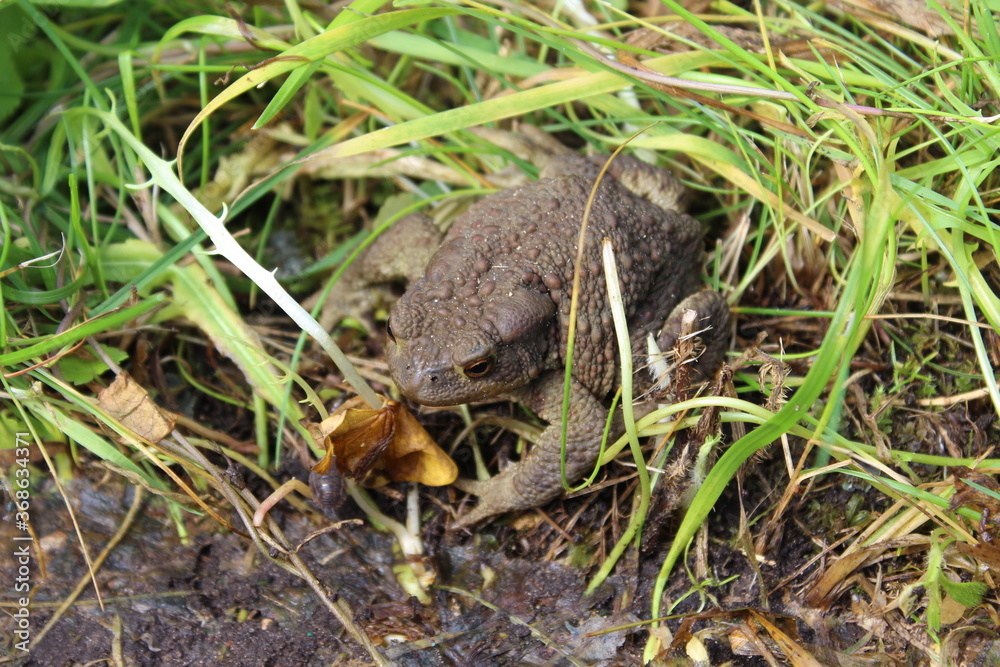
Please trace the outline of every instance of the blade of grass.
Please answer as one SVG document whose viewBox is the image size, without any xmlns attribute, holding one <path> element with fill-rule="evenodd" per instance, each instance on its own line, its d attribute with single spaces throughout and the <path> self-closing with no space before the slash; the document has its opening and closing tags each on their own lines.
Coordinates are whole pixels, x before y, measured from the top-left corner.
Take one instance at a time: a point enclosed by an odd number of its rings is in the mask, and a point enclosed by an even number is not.
<svg viewBox="0 0 1000 667">
<path fill-rule="evenodd" d="M 459 12 L 456 8 L 428 8 L 412 10 L 403 10 L 366 17 L 333 29 L 283 51 L 280 56 L 246 74 L 224 90 L 196 115 L 183 134 L 178 147 L 178 160 L 182 158 L 188 138 L 204 119 L 230 100 L 280 75 L 321 60 L 333 54 L 361 43 L 374 36 L 406 26 Z"/>
<path fill-rule="evenodd" d="M 89 336 L 124 327 L 127 323 L 161 305 L 166 300 L 164 295 L 155 295 L 133 306 L 98 317 L 93 318 L 33 345 L 0 355 L 0 367 L 10 367 L 35 359 L 39 359 L 64 347 L 69 347 Z"/>
<path fill-rule="evenodd" d="M 631 342 L 623 303 L 612 241 L 605 237 L 602 247 L 602 257 L 609 300 L 611 307 L 620 358 L 621 372 L 621 403 L 627 438 L 638 476 L 638 501 L 631 514 L 627 527 L 587 587 L 585 594 L 590 595 L 605 581 L 630 543 L 634 541 L 637 551 L 641 540 L 641 530 L 644 525 L 651 498 L 650 478 L 637 434 L 633 403 L 633 374 Z"/>
<path fill-rule="evenodd" d="M 343 375 L 346 382 L 375 409 L 379 409 L 382 402 L 360 375 L 329 335 L 279 284 L 272 273 L 264 271 L 242 247 L 226 231 L 221 219 L 212 214 L 183 185 L 170 167 L 170 163 L 159 158 L 133 136 L 114 114 L 90 110 L 126 142 L 144 163 L 154 182 L 171 195 L 206 231 L 218 250 L 246 274 L 281 308 L 304 330 L 311 334 L 329 355 Z"/>
<path fill-rule="evenodd" d="M 813 364 L 800 387 L 777 414 L 736 442 L 725 452 L 706 477 L 677 530 L 672 545 L 662 565 L 653 589 L 651 617 L 660 617 L 660 605 L 668 575 L 740 466 L 756 452 L 777 440 L 805 415 L 825 390 L 830 379 L 842 375 L 869 325 L 865 317 L 871 307 L 882 302 L 874 299 L 878 291 L 889 287 L 882 282 L 887 278 L 880 268 L 895 217 L 891 186 L 884 160 L 875 155 L 875 162 L 880 165 L 879 173 L 875 175 L 875 190 L 861 242 L 860 255 L 865 258 L 852 264 L 841 294 L 838 307 L 830 321 L 829 330 Z M 815 439 L 822 439 L 835 405 L 839 404 L 837 385 L 814 435 Z M 654 637 L 647 644 L 644 657 L 647 662 L 659 651 Z"/>
</svg>

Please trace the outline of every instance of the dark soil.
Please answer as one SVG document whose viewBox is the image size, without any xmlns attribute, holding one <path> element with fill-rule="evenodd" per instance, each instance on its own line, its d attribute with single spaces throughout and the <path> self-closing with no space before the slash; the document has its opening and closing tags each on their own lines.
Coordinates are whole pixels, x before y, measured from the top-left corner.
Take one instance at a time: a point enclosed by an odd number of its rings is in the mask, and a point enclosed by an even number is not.
<svg viewBox="0 0 1000 667">
<path fill-rule="evenodd" d="M 334 619 L 303 582 L 263 558 L 248 540 L 224 531 L 209 519 L 188 517 L 189 544 L 181 544 L 163 502 L 148 497 L 140 517 L 97 574 L 105 610 L 96 603 L 91 585 L 23 661 L 23 665 L 80 665 L 120 656 L 126 665 L 337 665 L 371 664 L 361 648 L 347 638 Z M 584 600 L 585 572 L 561 564 L 517 557 L 518 544 L 500 545 L 491 537 L 427 535 L 444 584 L 470 590 L 503 609 L 496 612 L 465 596 L 437 590 L 430 608 L 411 603 L 397 584 L 393 572 L 393 540 L 366 525 L 323 536 L 302 551 L 312 571 L 347 601 L 370 636 L 383 637 L 386 654 L 400 665 L 487 665 L 558 664 L 559 650 L 573 651 L 591 664 L 635 664 L 636 642 L 620 633 L 587 640 L 582 633 L 610 628 L 633 617 L 613 611 L 613 584 Z M 39 633 L 53 615 L 53 610 L 87 572 L 67 512 L 52 483 L 44 483 L 34 498 L 32 513 L 45 558 L 44 576 L 36 559 L 31 576 L 37 586 L 31 610 L 32 635 Z M 134 489 L 96 467 L 79 471 L 66 488 L 93 558 L 116 530 L 134 498 Z M 276 510 L 285 532 L 293 541 L 316 529 L 315 518 Z M 4 655 L 17 659 L 9 631 L 4 627 Z M 8 580 L 15 578 L 14 563 L 5 559 L 0 574 Z M 549 639 L 549 646 L 534 638 L 527 624 Z M 494 581 L 484 592 L 481 587 L 487 575 Z"/>
</svg>

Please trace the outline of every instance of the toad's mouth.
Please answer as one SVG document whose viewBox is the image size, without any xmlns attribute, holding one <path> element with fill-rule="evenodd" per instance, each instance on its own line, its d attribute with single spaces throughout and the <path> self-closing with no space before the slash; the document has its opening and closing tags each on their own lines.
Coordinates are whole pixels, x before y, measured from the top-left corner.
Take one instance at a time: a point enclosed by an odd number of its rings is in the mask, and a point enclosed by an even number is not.
<svg viewBox="0 0 1000 667">
<path fill-rule="evenodd" d="M 451 406 L 481 401 L 495 397 L 515 388 L 505 383 L 503 377 L 482 371 L 487 367 L 479 362 L 473 363 L 471 373 L 468 365 L 456 366 L 450 361 L 426 361 L 418 355 L 408 354 L 407 343 L 400 341 L 390 342 L 387 350 L 391 376 L 401 393 L 408 399 L 425 406 Z M 483 374 L 476 376 L 477 371 Z"/>
<path fill-rule="evenodd" d="M 401 393 L 409 399 L 421 405 L 438 407 L 458 405 L 480 401 L 496 396 L 498 392 L 494 387 L 464 376 L 451 367 L 435 369 L 417 368 L 412 364 L 406 364 L 401 368 L 392 367 L 392 376 Z"/>
</svg>

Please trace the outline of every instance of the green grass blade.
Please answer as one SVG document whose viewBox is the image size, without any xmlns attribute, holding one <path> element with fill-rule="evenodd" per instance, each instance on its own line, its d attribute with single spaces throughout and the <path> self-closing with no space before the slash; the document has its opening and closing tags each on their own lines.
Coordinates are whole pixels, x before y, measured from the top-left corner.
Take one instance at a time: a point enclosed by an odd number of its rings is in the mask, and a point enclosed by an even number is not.
<svg viewBox="0 0 1000 667">
<path fill-rule="evenodd" d="M 133 306 L 90 320 L 33 345 L 0 355 L 0 367 L 9 367 L 35 359 L 40 359 L 64 347 L 72 345 L 89 336 L 123 327 L 129 322 L 162 304 L 165 298 L 161 295 L 155 295 Z"/>
</svg>

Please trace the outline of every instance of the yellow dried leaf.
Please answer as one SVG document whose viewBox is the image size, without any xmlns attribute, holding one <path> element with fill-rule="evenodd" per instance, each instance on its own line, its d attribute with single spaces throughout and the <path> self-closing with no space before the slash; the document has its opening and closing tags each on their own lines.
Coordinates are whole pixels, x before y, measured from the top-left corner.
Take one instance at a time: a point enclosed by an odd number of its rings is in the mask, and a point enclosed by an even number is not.
<svg viewBox="0 0 1000 667">
<path fill-rule="evenodd" d="M 403 404 L 389 400 L 385 406 L 395 413 L 395 435 L 384 458 L 388 475 L 395 481 L 416 481 L 429 486 L 440 486 L 451 484 L 457 477 L 458 472 L 456 464 L 437 444 Z"/>
<path fill-rule="evenodd" d="M 457 476 L 457 466 L 402 404 L 387 399 L 380 410 L 358 407 L 364 403 L 357 397 L 346 402 L 331 416 L 319 424 L 310 425 L 310 432 L 326 452 L 323 458 L 312 470 L 325 475 L 336 461 L 337 470 L 347 477 L 377 485 L 385 482 L 386 478 L 392 481 L 415 481 L 431 486 L 449 485 Z"/>
</svg>

